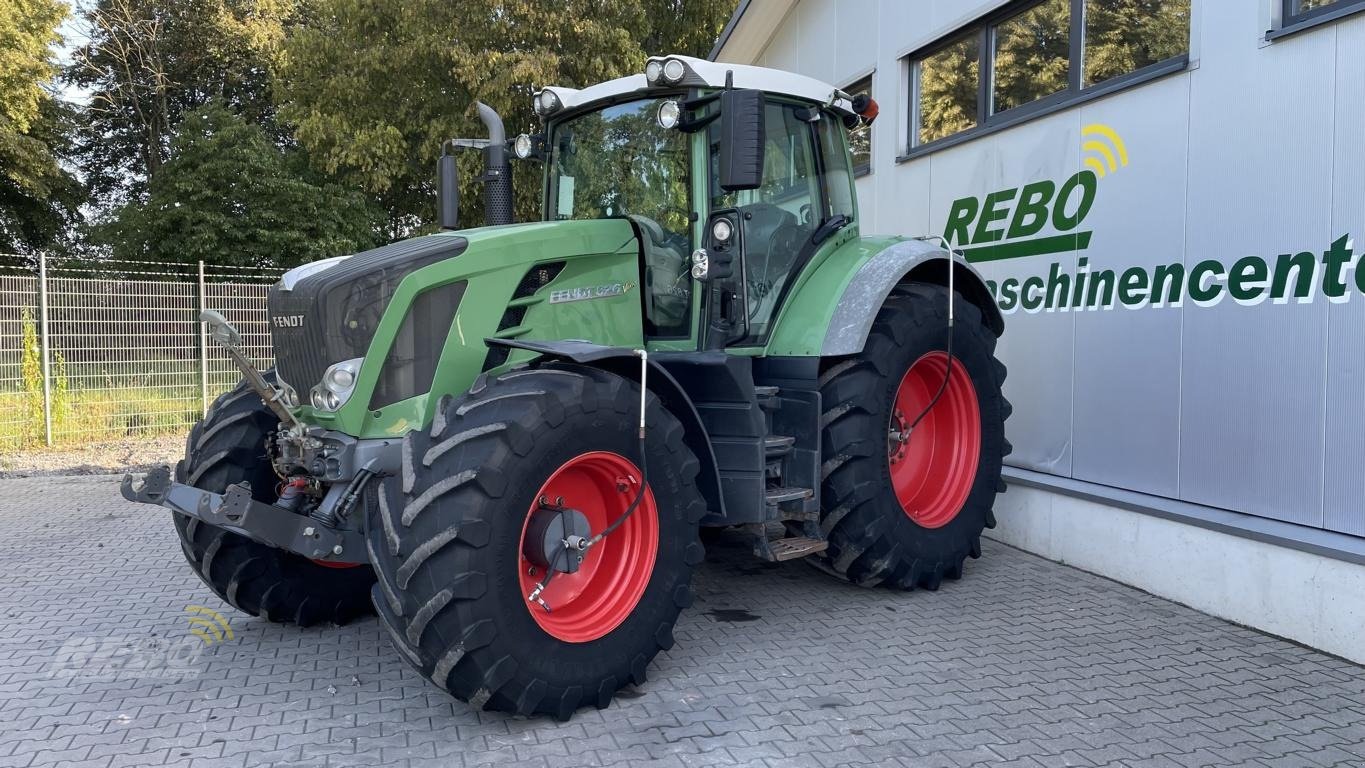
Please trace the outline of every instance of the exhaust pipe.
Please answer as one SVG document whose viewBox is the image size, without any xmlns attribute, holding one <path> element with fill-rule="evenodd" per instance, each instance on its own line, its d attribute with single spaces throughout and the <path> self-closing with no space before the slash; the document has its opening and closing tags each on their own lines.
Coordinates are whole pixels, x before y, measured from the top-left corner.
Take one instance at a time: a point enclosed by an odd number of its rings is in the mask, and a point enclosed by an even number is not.
<svg viewBox="0 0 1365 768">
<path fill-rule="evenodd" d="M 481 102 L 476 102 L 478 114 L 489 134 L 489 144 L 483 150 L 485 162 L 485 212 L 487 225 L 513 224 L 513 205 L 511 171 L 507 149 L 504 125 L 499 115 L 491 108 Z"/>
</svg>

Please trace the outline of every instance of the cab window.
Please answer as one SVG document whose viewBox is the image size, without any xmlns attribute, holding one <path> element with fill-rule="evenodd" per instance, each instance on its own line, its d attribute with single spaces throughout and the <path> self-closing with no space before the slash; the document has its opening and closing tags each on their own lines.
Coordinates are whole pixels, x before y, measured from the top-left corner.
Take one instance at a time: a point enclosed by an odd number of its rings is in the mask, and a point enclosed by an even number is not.
<svg viewBox="0 0 1365 768">
<path fill-rule="evenodd" d="M 778 301 L 803 249 L 820 223 L 823 214 L 812 124 L 807 120 L 809 108 L 769 101 L 765 108 L 765 149 L 762 187 L 754 190 L 725 192 L 719 188 L 719 134 L 715 124 L 710 129 L 711 210 L 734 208 L 739 210 L 743 233 L 745 294 L 751 337 L 765 338 Z"/>
<path fill-rule="evenodd" d="M 642 250 L 646 333 L 651 336 L 688 336 L 691 324 L 690 232 L 689 141 L 685 133 L 660 127 L 656 117 L 661 99 L 644 99 L 610 106 L 572 118 L 556 126 L 551 148 L 548 206 L 553 219 L 628 218 L 640 234 Z"/>
</svg>

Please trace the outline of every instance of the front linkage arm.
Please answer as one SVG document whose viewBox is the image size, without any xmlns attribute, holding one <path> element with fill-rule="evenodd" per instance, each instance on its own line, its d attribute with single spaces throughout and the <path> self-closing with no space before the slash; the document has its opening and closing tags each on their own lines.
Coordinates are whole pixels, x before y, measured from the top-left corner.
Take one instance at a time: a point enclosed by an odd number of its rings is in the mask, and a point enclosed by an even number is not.
<svg viewBox="0 0 1365 768">
<path fill-rule="evenodd" d="M 326 527 L 314 519 L 253 499 L 249 488 L 244 483 L 228 487 L 226 494 L 217 494 L 172 481 L 170 468 L 163 466 L 143 475 L 128 474 L 121 484 L 121 494 L 130 501 L 158 505 L 271 546 L 293 552 L 313 560 L 353 563 L 368 561 L 364 537 L 359 531 Z"/>
</svg>

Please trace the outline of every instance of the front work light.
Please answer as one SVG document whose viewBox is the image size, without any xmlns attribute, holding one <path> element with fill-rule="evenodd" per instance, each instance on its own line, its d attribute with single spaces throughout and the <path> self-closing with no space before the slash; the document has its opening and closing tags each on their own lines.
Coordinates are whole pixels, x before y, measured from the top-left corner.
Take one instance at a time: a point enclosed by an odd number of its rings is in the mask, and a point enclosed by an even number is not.
<svg viewBox="0 0 1365 768">
<path fill-rule="evenodd" d="M 652 60 L 647 63 L 645 70 L 646 80 L 651 84 L 656 84 L 661 76 L 663 69 L 663 65 L 657 60 Z"/>
<path fill-rule="evenodd" d="M 691 274 L 694 279 L 700 280 L 704 280 L 707 276 L 709 269 L 709 255 L 705 249 L 698 249 L 691 254 Z"/>
<path fill-rule="evenodd" d="M 513 146 L 514 153 L 517 158 L 524 160 L 531 156 L 533 149 L 533 143 L 530 136 L 524 133 L 517 136 L 514 141 Z"/>
<path fill-rule="evenodd" d="M 729 220 L 724 218 L 719 218 L 713 223 L 711 233 L 714 240 L 718 243 L 724 243 L 728 242 L 733 234 L 733 228 Z"/>
<path fill-rule="evenodd" d="M 681 109 L 677 101 L 669 100 L 660 104 L 657 116 L 658 123 L 663 129 L 670 130 L 678 125 L 681 114 Z"/>
<path fill-rule="evenodd" d="M 664 80 L 671 84 L 676 84 L 682 80 L 686 72 L 685 67 L 682 61 L 678 59 L 669 59 L 664 62 L 662 69 L 662 75 Z"/>
<path fill-rule="evenodd" d="M 310 401 L 314 408 L 326 411 L 336 411 L 352 396 L 363 358 L 356 358 L 331 365 L 324 374 L 321 383 L 313 388 L 310 394 Z"/>
<path fill-rule="evenodd" d="M 553 91 L 547 89 L 541 91 L 536 97 L 535 105 L 537 113 L 543 117 L 553 113 L 561 107 L 561 102 L 559 98 Z"/>
</svg>

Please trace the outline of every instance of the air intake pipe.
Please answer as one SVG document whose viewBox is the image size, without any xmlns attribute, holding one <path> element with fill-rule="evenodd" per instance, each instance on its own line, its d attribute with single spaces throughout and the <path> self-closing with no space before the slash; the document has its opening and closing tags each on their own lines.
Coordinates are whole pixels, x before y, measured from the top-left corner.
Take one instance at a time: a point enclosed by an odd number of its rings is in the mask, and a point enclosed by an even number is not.
<svg viewBox="0 0 1365 768">
<path fill-rule="evenodd" d="M 513 204 L 511 170 L 503 122 L 494 110 L 481 102 L 476 102 L 479 117 L 488 131 L 489 143 L 483 150 L 485 162 L 485 216 L 487 225 L 513 224 Z"/>
</svg>

